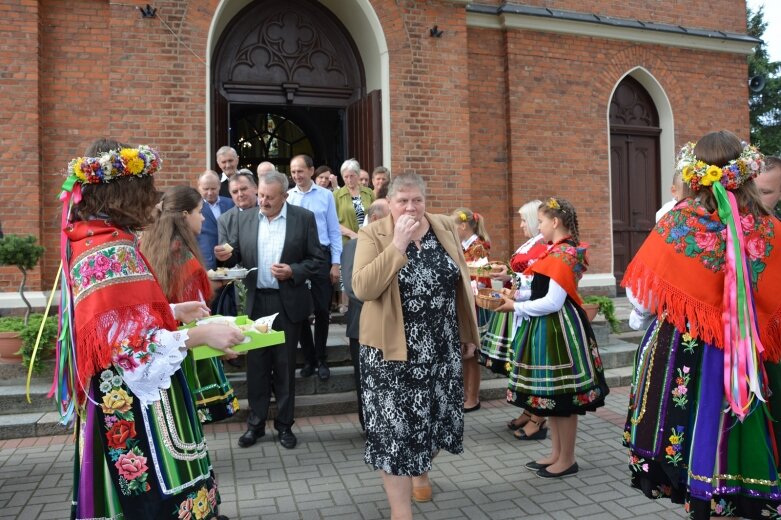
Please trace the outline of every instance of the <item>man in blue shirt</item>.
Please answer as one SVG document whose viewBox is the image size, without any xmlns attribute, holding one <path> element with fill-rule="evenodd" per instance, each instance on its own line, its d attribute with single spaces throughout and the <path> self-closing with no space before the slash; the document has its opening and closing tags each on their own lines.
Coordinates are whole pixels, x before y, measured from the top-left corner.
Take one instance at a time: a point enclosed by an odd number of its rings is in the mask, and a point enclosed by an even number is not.
<svg viewBox="0 0 781 520">
<path fill-rule="evenodd" d="M 314 167 L 312 158 L 306 155 L 297 155 L 290 162 L 290 173 L 296 185 L 288 191 L 287 203 L 305 208 L 314 212 L 320 245 L 327 260 L 317 274 L 310 278 L 311 290 L 315 318 L 314 341 L 308 321 L 304 323 L 300 339 L 306 365 L 301 369 L 301 377 L 310 377 L 317 367 L 318 377 L 322 380 L 327 380 L 330 376 L 330 371 L 326 363 L 326 345 L 328 334 L 330 304 L 334 285 L 340 278 L 340 261 L 342 249 L 341 234 L 333 196 L 331 192 L 313 183 Z"/>
</svg>

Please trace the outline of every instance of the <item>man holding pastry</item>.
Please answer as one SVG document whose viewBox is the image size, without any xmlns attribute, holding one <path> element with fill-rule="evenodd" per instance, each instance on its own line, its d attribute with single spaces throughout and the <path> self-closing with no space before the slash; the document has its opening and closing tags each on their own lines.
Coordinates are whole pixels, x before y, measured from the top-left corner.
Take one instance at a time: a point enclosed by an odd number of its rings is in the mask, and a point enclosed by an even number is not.
<svg viewBox="0 0 781 520">
<path fill-rule="evenodd" d="M 295 356 L 303 322 L 308 319 L 311 297 L 305 281 L 320 270 L 326 260 L 321 249 L 314 214 L 308 210 L 287 204 L 288 179 L 285 175 L 275 171 L 261 176 L 258 185 L 259 211 L 243 211 L 237 215 L 237 226 L 231 227 L 223 244 L 215 247 L 215 257 L 230 266 L 240 263 L 246 268 L 258 268 L 249 272 L 245 282 L 247 289 L 247 312 L 251 319 L 278 313 L 272 327 L 285 333 L 284 344 L 249 351 L 247 355 L 247 369 L 248 399 L 251 412 L 248 419 L 248 429 L 238 440 L 239 447 L 250 447 L 264 435 L 272 388 L 276 396 L 277 411 L 273 426 L 279 433 L 279 440 L 283 447 L 291 450 L 298 442 L 292 431 L 295 393 Z"/>
</svg>

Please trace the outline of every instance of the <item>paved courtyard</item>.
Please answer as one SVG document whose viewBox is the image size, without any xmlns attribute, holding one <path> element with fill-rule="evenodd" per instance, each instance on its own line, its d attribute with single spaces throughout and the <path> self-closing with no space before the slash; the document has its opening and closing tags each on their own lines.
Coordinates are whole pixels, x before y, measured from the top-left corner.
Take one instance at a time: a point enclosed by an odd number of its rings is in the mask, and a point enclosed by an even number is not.
<svg viewBox="0 0 781 520">
<path fill-rule="evenodd" d="M 481 410 L 466 415 L 465 452 L 461 455 L 441 454 L 436 460 L 431 474 L 434 490 L 434 501 L 414 506 L 415 518 L 434 520 L 465 519 L 614 519 L 618 518 L 651 519 L 684 518 L 682 508 L 663 501 L 650 501 L 627 485 L 627 455 L 620 441 L 628 388 L 613 389 L 604 408 L 581 419 L 577 452 L 581 472 L 574 477 L 553 481 L 541 480 L 523 467 L 524 463 L 546 452 L 550 441 L 516 441 L 504 424 L 518 411 L 502 401 L 484 402 Z M 293 427 L 299 439 L 299 447 L 287 451 L 269 434 L 248 450 L 235 445 L 244 428 L 240 423 L 218 424 L 206 428 L 213 463 L 219 480 L 222 499 L 221 513 L 235 519 L 293 520 L 314 519 L 366 520 L 390 518 L 380 477 L 363 463 L 363 441 L 356 414 L 303 418 Z M 69 516 L 73 444 L 69 436 L 57 436 L 0 441 L 0 518 L 39 519 L 65 519 Z"/>
</svg>

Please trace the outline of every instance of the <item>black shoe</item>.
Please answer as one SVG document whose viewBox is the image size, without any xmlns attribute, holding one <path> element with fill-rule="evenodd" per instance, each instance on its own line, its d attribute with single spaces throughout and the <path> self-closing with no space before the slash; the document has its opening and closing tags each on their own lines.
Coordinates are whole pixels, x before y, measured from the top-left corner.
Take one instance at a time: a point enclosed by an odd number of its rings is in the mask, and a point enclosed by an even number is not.
<svg viewBox="0 0 781 520">
<path fill-rule="evenodd" d="M 468 413 L 480 410 L 481 406 L 481 404 L 479 401 L 475 406 L 467 408 L 468 407 L 464 407 L 463 410 L 464 413 Z"/>
<path fill-rule="evenodd" d="M 300 372 L 300 376 L 304 378 L 307 378 L 313 375 L 315 370 L 314 366 L 308 363 L 307 363 L 301 368 Z"/>
<path fill-rule="evenodd" d="M 286 428 L 286 429 L 279 431 L 279 439 L 280 443 L 284 448 L 288 449 L 292 449 L 296 447 L 297 443 L 297 438 L 293 433 L 290 428 Z"/>
<path fill-rule="evenodd" d="M 324 363 L 320 363 L 318 367 L 318 376 L 321 381 L 325 381 L 329 379 L 330 377 L 330 370 L 326 364 Z"/>
<path fill-rule="evenodd" d="M 547 479 L 552 478 L 560 478 L 569 476 L 577 474 L 579 469 L 577 463 L 575 463 L 567 469 L 559 473 L 555 473 L 549 472 L 546 468 L 542 468 L 537 471 L 536 474 L 538 477 Z"/>
<path fill-rule="evenodd" d="M 238 440 L 238 446 L 244 448 L 249 447 L 255 444 L 259 438 L 263 437 L 265 433 L 264 429 L 257 429 L 249 428 Z"/>
<path fill-rule="evenodd" d="M 536 472 L 537 471 L 541 469 L 547 468 L 550 464 L 542 464 L 535 461 L 531 461 L 527 463 L 526 462 L 525 467 L 528 469 Z"/>
</svg>

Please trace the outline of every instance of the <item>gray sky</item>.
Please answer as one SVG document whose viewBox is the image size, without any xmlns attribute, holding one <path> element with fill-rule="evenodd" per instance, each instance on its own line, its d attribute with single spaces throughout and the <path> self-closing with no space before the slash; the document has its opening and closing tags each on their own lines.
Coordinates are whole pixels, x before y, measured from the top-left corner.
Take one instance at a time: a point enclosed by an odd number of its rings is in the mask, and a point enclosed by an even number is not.
<svg viewBox="0 0 781 520">
<path fill-rule="evenodd" d="M 763 37 L 771 61 L 781 61 L 781 0 L 747 0 L 747 5 L 753 10 L 755 10 L 764 4 L 764 19 L 768 25 Z"/>
</svg>

